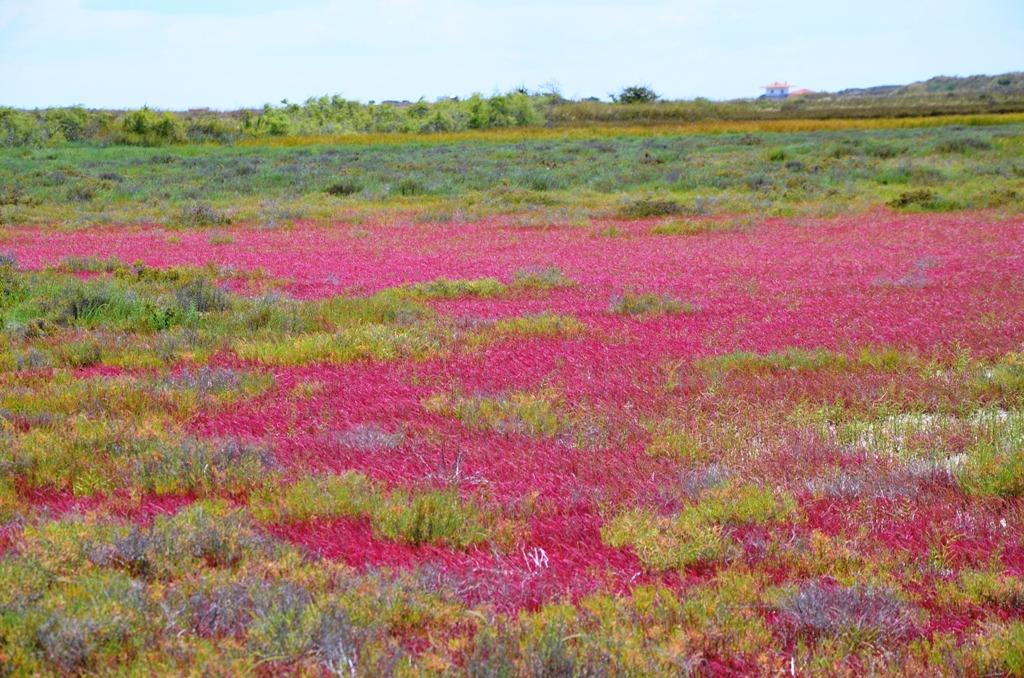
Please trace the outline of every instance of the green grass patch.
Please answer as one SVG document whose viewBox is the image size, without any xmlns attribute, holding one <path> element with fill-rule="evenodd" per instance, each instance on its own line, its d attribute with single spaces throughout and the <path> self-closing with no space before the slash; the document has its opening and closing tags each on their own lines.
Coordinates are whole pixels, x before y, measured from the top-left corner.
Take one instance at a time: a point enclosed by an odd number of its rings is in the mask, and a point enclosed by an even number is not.
<svg viewBox="0 0 1024 678">
<path fill-rule="evenodd" d="M 966 459 L 957 471 L 957 479 L 966 492 L 974 495 L 1013 498 L 1024 496 L 1024 412 L 981 411 L 977 429 L 978 439 L 966 450 Z"/>
<path fill-rule="evenodd" d="M 669 295 L 646 292 L 639 292 L 627 291 L 613 299 L 609 306 L 609 312 L 619 315 L 645 317 L 676 314 L 693 314 L 699 312 L 700 308 L 692 303 L 682 301 Z"/>
<path fill-rule="evenodd" d="M 558 396 L 553 390 L 543 390 L 536 392 L 513 391 L 499 396 L 467 396 L 456 393 L 442 393 L 425 399 L 422 404 L 427 412 L 456 418 L 468 428 L 541 437 L 552 437 L 566 431 L 571 425 Z"/>
<path fill-rule="evenodd" d="M 344 364 L 360 360 L 391 361 L 402 359 L 422 359 L 441 351 L 442 345 L 436 334 L 424 328 L 369 324 L 341 330 L 333 334 L 316 333 L 264 340 L 241 339 L 234 342 L 231 347 L 241 359 L 268 365 L 293 366 L 315 363 Z"/>
<path fill-rule="evenodd" d="M 463 497 L 455 489 L 385 490 L 360 473 L 350 471 L 340 475 L 326 476 L 306 476 L 286 486 L 268 486 L 253 495 L 251 502 L 253 514 L 257 519 L 268 522 L 304 522 L 309 520 L 346 517 L 368 519 L 377 535 L 383 539 L 415 545 L 424 544 L 442 544 L 457 548 L 464 548 L 497 538 L 495 528 L 498 516 L 481 508 L 476 501 Z"/>
<path fill-rule="evenodd" d="M 548 312 L 536 313 L 500 319 L 467 336 L 467 346 L 472 349 L 482 348 L 495 342 L 534 337 L 555 338 L 574 338 L 586 332 L 586 326 L 573 316 L 561 315 Z"/>
<path fill-rule="evenodd" d="M 507 291 L 507 286 L 495 278 L 484 278 L 468 280 L 460 280 L 441 277 L 429 282 L 419 283 L 406 286 L 407 292 L 416 298 L 429 299 L 452 299 L 464 297 L 493 298 L 503 295 Z"/>
<path fill-rule="evenodd" d="M 853 355 L 822 349 L 791 348 L 762 354 L 742 351 L 701 358 L 696 361 L 696 366 L 708 375 L 719 376 L 729 373 L 762 373 L 803 372 L 830 370 L 835 371 L 862 370 L 867 369 L 885 372 L 894 372 L 922 367 L 923 363 L 914 355 L 885 347 L 864 347 Z"/>
<path fill-rule="evenodd" d="M 685 426 L 668 420 L 659 425 L 652 436 L 650 441 L 645 447 L 645 454 L 654 457 L 661 457 L 690 462 L 705 461 L 708 456 L 707 450 L 703 447 L 699 438 Z"/>
<path fill-rule="evenodd" d="M 574 287 L 577 283 L 568 277 L 556 266 L 523 269 L 517 270 L 514 274 L 512 287 L 527 290 L 547 290 Z"/>
<path fill-rule="evenodd" d="M 796 502 L 788 494 L 751 485 L 728 483 L 705 490 L 696 502 L 671 516 L 659 516 L 647 509 L 635 509 L 619 514 L 603 526 L 601 531 L 603 542 L 615 548 L 630 546 L 645 566 L 656 571 L 676 569 L 723 560 L 735 554 L 736 548 L 728 536 L 728 528 L 751 524 L 764 525 L 791 520 L 796 512 Z"/>
<path fill-rule="evenodd" d="M 972 641 L 965 653 L 980 675 L 1006 675 L 1018 678 L 1024 675 L 1024 622 L 1018 621 L 1001 622 L 993 622 L 986 626 Z"/>
</svg>

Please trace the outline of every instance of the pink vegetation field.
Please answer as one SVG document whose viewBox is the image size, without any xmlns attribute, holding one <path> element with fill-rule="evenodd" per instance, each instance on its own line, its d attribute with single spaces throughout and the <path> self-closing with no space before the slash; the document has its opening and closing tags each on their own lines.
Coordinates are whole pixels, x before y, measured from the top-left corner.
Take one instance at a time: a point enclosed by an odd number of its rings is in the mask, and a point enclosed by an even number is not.
<svg viewBox="0 0 1024 678">
<path fill-rule="evenodd" d="M 901 215 L 880 211 L 828 220 L 771 219 L 748 227 L 673 235 L 652 233 L 655 221 L 528 226 L 506 219 L 438 224 L 391 222 L 262 230 L 240 227 L 211 232 L 116 227 L 66 231 L 14 229 L 1 244 L 25 268 L 44 268 L 72 256 L 111 257 L 156 267 L 215 264 L 222 270 L 263 270 L 261 289 L 233 282 L 241 295 L 276 293 L 302 299 L 369 294 L 405 283 L 492 278 L 510 284 L 518 273 L 556 268 L 571 284 L 532 294 L 436 298 L 428 304 L 466 332 L 500 319 L 546 312 L 579 320 L 581 331 L 506 337 L 416 360 L 258 367 L 274 374 L 273 387 L 254 398 L 196 414 L 187 425 L 197 436 L 264 441 L 286 471 L 321 473 L 360 472 L 388 487 L 444 483 L 523 519 L 510 547 L 414 545 L 381 538 L 365 517 L 325 518 L 266 524 L 266 531 L 314 554 L 362 568 L 427 568 L 472 604 L 484 602 L 511 613 L 596 592 L 627 593 L 640 583 L 659 583 L 679 592 L 711 580 L 723 568 L 741 566 L 776 584 L 847 586 L 861 578 L 898 588 L 916 611 L 909 638 L 968 634 L 981 618 L 1017 619 L 1024 607 L 996 603 L 952 604 L 946 588 L 966 569 L 996 569 L 1008 576 L 1024 576 L 1024 508 L 1019 497 L 968 492 L 957 479 L 958 460 L 970 454 L 972 408 L 1007 417 L 1010 407 L 992 388 L 937 374 L 962 362 L 996 368 L 1024 347 L 1024 219 L 980 213 Z M 615 517 L 634 508 L 656 516 L 674 516 L 718 476 L 778 489 L 795 499 L 795 510 L 776 521 L 748 520 L 728 529 L 737 550 L 730 557 L 682 567 L 658 567 L 642 554 L 643 542 L 609 538 L 607 528 Z M 542 394 L 573 419 L 572 431 L 538 434 L 508 426 L 475 426 L 428 403 L 440 393 L 495 400 L 515 393 Z M 615 300 L 632 291 L 681 301 L 686 312 L 612 313 Z M 660 454 L 657 445 L 666 423 L 685 429 L 697 452 Z M 39 491 L 38 500 L 64 512 L 105 501 Z M 153 497 L 135 517 L 140 522 L 189 502 L 189 497 Z M 254 367 L 225 349 L 210 361 L 218 367 Z M 765 610 L 768 626 L 786 624 L 780 611 Z"/>
</svg>

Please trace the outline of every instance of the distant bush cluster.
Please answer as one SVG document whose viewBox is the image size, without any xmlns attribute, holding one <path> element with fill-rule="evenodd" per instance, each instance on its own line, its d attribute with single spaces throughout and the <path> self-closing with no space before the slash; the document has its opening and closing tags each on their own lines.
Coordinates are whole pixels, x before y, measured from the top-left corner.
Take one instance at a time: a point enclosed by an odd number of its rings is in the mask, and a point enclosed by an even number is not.
<svg viewBox="0 0 1024 678">
<path fill-rule="evenodd" d="M 279 106 L 265 105 L 261 110 L 160 112 L 146 108 L 124 112 L 97 110 L 74 107 L 29 111 L 0 107 L 0 147 L 35 146 L 83 142 L 153 146 L 187 143 L 230 143 L 244 138 L 365 133 L 424 133 L 543 125 L 545 121 L 543 110 L 548 97 L 515 91 L 488 97 L 474 95 L 466 99 L 446 98 L 436 101 L 361 103 L 335 95 L 308 99 L 303 104 L 284 102 Z"/>
<path fill-rule="evenodd" d="M 657 101 L 660 97 L 654 90 L 647 86 L 640 85 L 626 86 L 618 95 L 612 95 L 613 102 L 622 104 L 649 103 Z"/>
</svg>

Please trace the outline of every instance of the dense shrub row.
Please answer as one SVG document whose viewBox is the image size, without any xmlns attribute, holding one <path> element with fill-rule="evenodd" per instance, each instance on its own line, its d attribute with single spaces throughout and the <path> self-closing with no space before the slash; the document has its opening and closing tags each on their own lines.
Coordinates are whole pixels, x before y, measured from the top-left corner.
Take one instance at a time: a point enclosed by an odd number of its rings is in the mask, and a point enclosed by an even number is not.
<svg viewBox="0 0 1024 678">
<path fill-rule="evenodd" d="M 28 111 L 0 107 L 0 147 L 55 145 L 77 142 L 155 146 L 185 143 L 228 143 L 246 138 L 374 133 L 427 133 L 515 127 L 609 123 L 625 124 L 818 119 L 851 119 L 1017 112 L 1024 111 L 1024 96 L 1017 92 L 927 92 L 885 97 L 816 95 L 796 97 L 779 102 L 761 99 L 714 102 L 703 98 L 685 101 L 661 101 L 653 90 L 643 86 L 627 86 L 608 103 L 593 98 L 579 101 L 566 100 L 556 93 L 532 94 L 521 89 L 488 97 L 476 94 L 465 99 L 444 97 L 435 101 L 364 103 L 335 96 L 311 97 L 301 104 L 283 100 L 280 105 L 226 112 L 203 109 L 177 113 L 144 108 L 127 111 L 93 110 L 79 106 Z"/>
<path fill-rule="evenodd" d="M 475 95 L 463 100 L 452 98 L 433 102 L 366 104 L 336 96 L 311 98 L 302 104 L 283 102 L 281 106 L 265 105 L 262 109 L 226 112 L 194 111 L 179 113 L 152 110 L 146 107 L 126 112 L 92 110 L 81 107 L 59 108 L 29 111 L 0 107 L 0 146 L 60 145 L 71 142 L 154 146 L 185 143 L 232 142 L 240 139 L 269 136 L 343 134 L 375 132 L 422 133 L 541 125 L 546 121 L 542 109 L 547 99 L 516 92 L 488 97 Z"/>
</svg>

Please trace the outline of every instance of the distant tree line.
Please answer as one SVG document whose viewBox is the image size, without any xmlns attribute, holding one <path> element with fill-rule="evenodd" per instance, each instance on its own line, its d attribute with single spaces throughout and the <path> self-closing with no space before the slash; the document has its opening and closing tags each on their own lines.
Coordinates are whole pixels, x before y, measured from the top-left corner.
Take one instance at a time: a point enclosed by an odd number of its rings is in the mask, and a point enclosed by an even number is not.
<svg viewBox="0 0 1024 678">
<path fill-rule="evenodd" d="M 532 96 L 520 90 L 487 97 L 476 94 L 466 99 L 445 98 L 434 101 L 369 103 L 365 104 L 335 95 L 308 99 L 302 104 L 283 102 L 280 107 L 265 106 L 261 112 L 244 111 L 239 120 L 240 133 L 248 135 L 263 136 L 404 132 L 421 133 L 542 125 L 545 121 L 543 109 L 548 97 Z"/>
<path fill-rule="evenodd" d="M 384 133 L 426 133 L 553 125 L 686 123 L 696 121 L 899 117 L 929 115 L 1014 112 L 1024 111 L 1024 90 L 996 79 L 992 88 L 957 91 L 908 86 L 897 92 L 888 91 L 884 94 L 814 94 L 775 101 L 757 99 L 716 102 L 701 98 L 685 101 L 664 101 L 647 85 L 632 85 L 611 96 L 611 104 L 592 98 L 576 101 L 565 100 L 557 91 L 534 93 L 521 89 L 488 97 L 476 94 L 467 98 L 443 98 L 435 101 L 364 103 L 335 95 L 308 99 L 301 104 L 283 101 L 279 104 L 235 111 L 194 110 L 185 112 L 156 111 L 146 107 L 127 111 L 99 110 L 71 107 L 28 110 L 0 107 L 0 147 L 57 146 L 66 144 L 135 145 L 149 146 L 194 143 L 232 143 L 246 138 Z"/>
<path fill-rule="evenodd" d="M 487 97 L 475 95 L 465 99 L 447 98 L 436 101 L 361 103 L 335 95 L 309 99 L 301 104 L 284 101 L 278 106 L 267 104 L 262 109 L 222 112 L 203 110 L 182 112 L 156 111 L 147 107 L 128 111 L 97 110 L 75 107 L 27 110 L 0 107 L 0 146 L 59 145 L 78 142 L 137 145 L 157 145 L 207 142 L 228 143 L 249 137 L 375 133 L 423 133 L 511 127 L 539 126 L 545 123 L 544 109 L 550 102 L 550 95 L 532 95 L 519 91 Z"/>
</svg>

